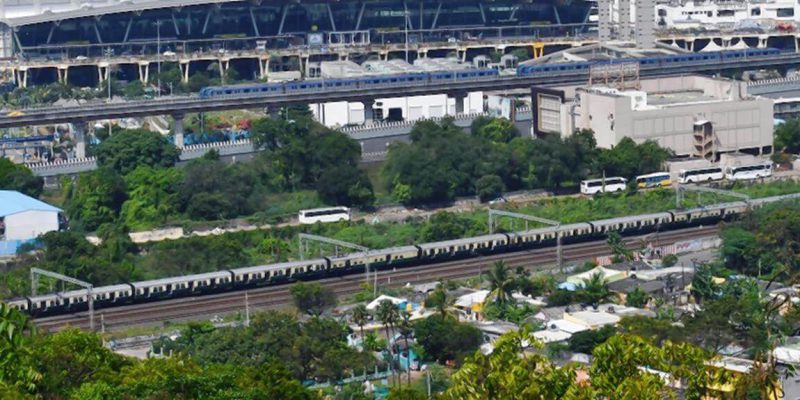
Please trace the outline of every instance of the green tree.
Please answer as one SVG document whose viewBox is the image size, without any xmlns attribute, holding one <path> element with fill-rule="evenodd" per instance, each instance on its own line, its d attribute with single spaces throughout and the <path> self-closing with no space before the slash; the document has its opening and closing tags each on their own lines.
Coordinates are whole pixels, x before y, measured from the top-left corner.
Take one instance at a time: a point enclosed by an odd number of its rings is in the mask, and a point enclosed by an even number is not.
<svg viewBox="0 0 800 400">
<path fill-rule="evenodd" d="M 457 314 L 450 309 L 452 301 L 444 287 L 440 284 L 429 294 L 428 294 L 424 302 L 424 306 L 427 308 L 433 309 L 443 318 L 457 316 Z"/>
<path fill-rule="evenodd" d="M 121 209 L 127 197 L 125 182 L 113 169 L 102 167 L 93 171 L 81 174 L 75 183 L 67 186 L 65 196 L 65 207 L 67 214 L 73 222 L 73 228 L 80 227 L 91 231 L 106 223 L 114 222 L 118 217 Z"/>
<path fill-rule="evenodd" d="M 504 118 L 498 118 L 478 117 L 473 122 L 471 126 L 471 134 L 480 137 L 495 143 L 507 143 L 519 135 L 519 132 L 513 122 Z"/>
<path fill-rule="evenodd" d="M 715 298 L 718 292 L 718 288 L 713 279 L 713 272 L 712 267 L 706 264 L 703 264 L 696 267 L 692 283 L 691 293 L 699 304 L 706 300 Z"/>
<path fill-rule="evenodd" d="M 786 122 L 777 126 L 774 131 L 774 147 L 778 152 L 795 153 L 800 152 L 800 119 L 796 118 L 786 119 Z"/>
<path fill-rule="evenodd" d="M 351 317 L 354 323 L 358 325 L 360 330 L 360 337 L 362 338 L 362 342 L 365 338 L 364 331 L 364 326 L 368 321 L 370 316 L 369 312 L 364 304 L 359 304 L 351 310 Z"/>
<path fill-rule="evenodd" d="M 336 295 L 330 288 L 322 286 L 318 283 L 308 283 L 298 282 L 289 289 L 295 305 L 297 309 L 311 316 L 317 317 L 321 315 L 328 309 L 335 306 L 337 303 Z"/>
<path fill-rule="evenodd" d="M 510 275 L 509 271 L 503 260 L 494 263 L 493 267 L 488 272 L 484 273 L 483 278 L 489 283 L 490 295 L 488 298 L 493 300 L 502 305 L 513 301 L 511 294 L 514 288 L 514 280 Z"/>
<path fill-rule="evenodd" d="M 619 263 L 619 262 L 632 261 L 633 259 L 633 252 L 627 247 L 619 233 L 614 231 L 610 231 L 607 235 L 607 243 L 613 255 L 613 261 Z"/>
<path fill-rule="evenodd" d="M 124 177 L 129 199 L 123 204 L 120 214 L 120 219 L 128 226 L 134 228 L 148 228 L 166 223 L 169 218 L 177 213 L 180 206 L 178 194 L 179 187 L 183 178 L 182 170 L 174 168 L 155 168 L 148 166 L 139 166 Z"/>
<path fill-rule="evenodd" d="M 491 200 L 501 195 L 505 188 L 502 179 L 496 175 L 484 175 L 476 181 L 476 192 L 480 200 L 484 202 Z"/>
<path fill-rule="evenodd" d="M 371 205 L 374 201 L 374 195 L 372 185 L 366 173 L 361 169 L 345 165 L 343 166 L 336 166 L 326 169 L 321 175 L 316 184 L 316 188 L 319 195 L 322 200 L 329 204 L 335 205 L 356 206 L 362 207 Z"/>
<path fill-rule="evenodd" d="M 569 350 L 575 352 L 588 354 L 592 354 L 594 348 L 605 342 L 610 337 L 616 334 L 616 328 L 611 325 L 606 325 L 599 329 L 595 330 L 589 330 L 575 333 L 570 338 L 568 342 Z"/>
<path fill-rule="evenodd" d="M 449 360 L 461 361 L 466 356 L 476 351 L 483 341 L 483 336 L 480 330 L 470 324 L 462 323 L 451 317 L 442 316 L 437 314 L 417 322 L 414 327 L 414 336 L 419 344 L 424 350 L 425 356 L 433 360 L 444 363 Z"/>
<path fill-rule="evenodd" d="M 608 282 L 601 272 L 596 272 L 583 281 L 583 286 L 580 293 L 586 300 L 588 302 L 595 305 L 607 301 L 612 295 L 608 287 Z"/>
<path fill-rule="evenodd" d="M 105 348 L 100 337 L 92 333 L 82 332 L 76 329 L 69 329 L 49 336 L 37 336 L 32 345 L 37 365 L 37 370 L 41 372 L 45 378 L 40 383 L 37 391 L 46 398 L 66 398 L 71 391 L 77 389 L 85 382 L 102 381 L 113 382 L 118 372 L 122 367 L 130 364 L 127 360 Z"/>
<path fill-rule="evenodd" d="M 632 307 L 641 308 L 645 306 L 649 300 L 649 297 L 641 288 L 637 287 L 632 291 L 626 294 L 626 306 Z"/>
<path fill-rule="evenodd" d="M 164 167 L 172 167 L 178 159 L 180 152 L 177 148 L 158 133 L 142 129 L 128 129 L 116 134 L 106 140 L 97 146 L 95 153 L 97 157 L 98 165 L 102 167 L 108 167 L 122 174 L 126 174 L 139 166 Z"/>
<path fill-rule="evenodd" d="M 660 147 L 657 142 L 649 140 L 641 144 L 636 144 L 630 137 L 625 137 L 610 150 L 601 150 L 597 160 L 597 173 L 605 172 L 606 176 L 621 176 L 631 179 L 638 175 L 647 173 L 656 172 L 662 169 L 664 162 L 673 155 L 669 149 Z"/>
<path fill-rule="evenodd" d="M 135 80 L 137 81 L 131 81 L 127 83 L 124 87 L 122 91 L 124 96 L 128 99 L 135 99 L 143 97 L 145 93 L 144 86 L 141 81 Z"/>
<path fill-rule="evenodd" d="M 0 388 L 5 394 L 22 397 L 26 393 L 33 393 L 43 381 L 43 375 L 33 366 L 34 358 L 27 342 L 29 337 L 35 330 L 27 316 L 3 303 L 0 303 Z"/>
<path fill-rule="evenodd" d="M 37 198 L 41 195 L 43 188 L 43 178 L 34 176 L 32 172 L 24 164 L 15 164 L 10 160 L 6 158 L 0 158 L 0 189 L 9 190 L 15 190 L 32 197 Z"/>
<path fill-rule="evenodd" d="M 525 399 L 553 399 L 570 398 L 568 391 L 575 380 L 576 375 L 573 367 L 555 368 L 545 356 L 539 353 L 526 351 L 527 346 L 542 350 L 542 345 L 527 331 L 507 333 L 495 341 L 492 352 L 487 355 L 476 353 L 452 376 L 452 384 L 443 395 L 443 399 L 476 400 L 480 399 L 495 400 L 506 399 L 510 400 Z"/>
</svg>

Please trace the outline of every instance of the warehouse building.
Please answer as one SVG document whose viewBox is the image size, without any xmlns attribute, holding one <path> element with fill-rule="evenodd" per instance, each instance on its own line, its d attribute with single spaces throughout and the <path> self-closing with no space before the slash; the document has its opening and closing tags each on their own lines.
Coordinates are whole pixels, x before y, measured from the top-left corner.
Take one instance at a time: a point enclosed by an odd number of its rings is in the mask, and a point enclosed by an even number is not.
<svg viewBox="0 0 800 400">
<path fill-rule="evenodd" d="M 579 129 L 593 129 L 599 147 L 611 148 L 626 136 L 639 143 L 651 139 L 671 149 L 679 156 L 693 156 L 715 161 L 724 153 L 742 152 L 757 155 L 772 153 L 773 135 L 773 100 L 748 95 L 744 83 L 730 80 L 698 76 L 677 77 L 640 80 L 635 88 L 622 88 L 601 85 L 548 88 L 532 88 L 534 134 L 556 133 L 566 136 Z"/>
<path fill-rule="evenodd" d="M 0 255 L 14 255 L 18 247 L 27 241 L 34 239 L 43 234 L 61 229 L 64 225 L 60 209 L 38 200 L 15 191 L 0 190 Z"/>
</svg>

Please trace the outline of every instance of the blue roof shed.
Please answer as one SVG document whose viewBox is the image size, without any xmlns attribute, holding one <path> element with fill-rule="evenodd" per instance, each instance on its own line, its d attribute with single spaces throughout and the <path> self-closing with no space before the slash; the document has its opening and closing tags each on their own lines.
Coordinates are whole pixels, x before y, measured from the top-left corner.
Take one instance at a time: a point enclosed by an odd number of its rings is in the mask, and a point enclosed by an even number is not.
<svg viewBox="0 0 800 400">
<path fill-rule="evenodd" d="M 61 212 L 62 210 L 58 208 L 41 201 L 28 196 L 16 191 L 0 190 L 0 217 L 4 217 L 26 211 L 44 211 Z"/>
</svg>

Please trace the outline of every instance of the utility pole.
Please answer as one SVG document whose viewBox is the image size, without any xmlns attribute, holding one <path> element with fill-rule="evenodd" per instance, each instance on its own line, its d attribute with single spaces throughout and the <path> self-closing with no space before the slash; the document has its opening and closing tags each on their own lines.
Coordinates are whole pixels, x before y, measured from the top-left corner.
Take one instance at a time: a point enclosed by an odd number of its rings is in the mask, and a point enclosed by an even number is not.
<svg viewBox="0 0 800 400">
<path fill-rule="evenodd" d="M 162 24 L 160 19 L 155 22 L 157 29 L 157 75 L 158 73 L 157 82 L 158 96 L 161 97 L 161 62 L 160 39 L 160 28 Z"/>
<path fill-rule="evenodd" d="M 366 247 L 356 244 L 311 234 L 299 233 L 298 236 L 300 259 L 303 260 L 308 249 L 308 241 L 313 241 L 335 246 L 334 247 L 334 255 L 338 257 L 340 248 L 347 248 L 367 253 L 371 250 Z M 370 263 L 365 263 L 365 284 L 369 284 Z M 374 272 L 375 276 L 378 272 Z"/>
<path fill-rule="evenodd" d="M 90 331 L 94 332 L 94 320 L 93 285 L 89 283 L 57 273 L 37 268 L 30 268 L 31 284 L 31 290 L 32 296 L 36 296 L 38 285 L 38 280 L 39 276 L 45 276 L 67 283 L 71 283 L 78 286 L 84 287 L 87 291 L 87 295 Z"/>
<path fill-rule="evenodd" d="M 556 227 L 556 241 L 557 246 L 556 250 L 557 256 L 557 262 L 561 273 L 563 273 L 563 268 L 562 235 L 560 227 L 561 223 L 560 222 L 544 218 L 523 214 L 500 210 L 490 209 L 488 211 L 488 217 L 489 233 L 494 234 L 494 223 L 497 216 L 507 217 L 512 218 L 512 224 L 514 219 L 521 219 L 525 221 L 525 230 L 528 231 L 528 222 L 532 221 Z"/>
<path fill-rule="evenodd" d="M 248 291 L 245 291 L 245 326 L 248 327 L 250 326 L 250 315 L 249 300 Z"/>
</svg>

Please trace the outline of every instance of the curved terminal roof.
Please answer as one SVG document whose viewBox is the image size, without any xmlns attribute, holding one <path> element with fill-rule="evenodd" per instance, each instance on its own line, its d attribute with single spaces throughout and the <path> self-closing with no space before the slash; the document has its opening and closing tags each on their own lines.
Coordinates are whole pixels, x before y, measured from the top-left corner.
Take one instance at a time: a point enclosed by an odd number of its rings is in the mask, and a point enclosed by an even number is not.
<svg viewBox="0 0 800 400">
<path fill-rule="evenodd" d="M 1 21 L 11 27 L 16 27 L 56 21 L 89 17 L 96 17 L 105 15 L 145 11 L 147 10 L 169 8 L 180 8 L 190 6 L 213 4 L 220 4 L 238 2 L 246 2 L 246 0 L 140 0 L 136 1 L 132 0 L 128 0 L 116 4 L 101 6 L 85 6 L 79 9 L 61 12 L 45 12 L 41 14 L 23 17 L 5 19 Z"/>
</svg>

